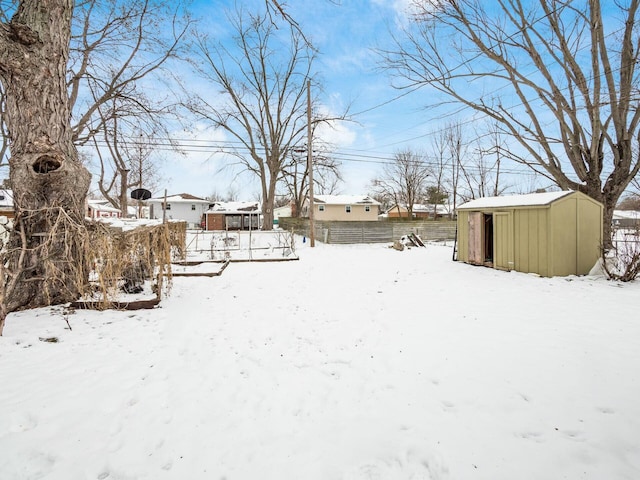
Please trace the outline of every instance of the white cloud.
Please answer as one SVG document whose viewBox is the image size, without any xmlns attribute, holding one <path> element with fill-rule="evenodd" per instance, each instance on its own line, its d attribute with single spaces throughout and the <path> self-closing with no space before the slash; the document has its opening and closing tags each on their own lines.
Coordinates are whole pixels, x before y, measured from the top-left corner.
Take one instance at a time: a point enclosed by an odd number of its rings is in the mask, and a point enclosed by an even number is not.
<svg viewBox="0 0 640 480">
<path fill-rule="evenodd" d="M 203 124 L 198 124 L 189 131 L 182 131 L 174 132 L 174 138 L 178 139 L 183 153 L 173 155 L 170 161 L 166 162 L 164 172 L 167 182 L 167 190 L 174 193 L 186 192 L 199 196 L 208 196 L 214 191 L 225 193 L 233 184 L 237 174 L 233 167 L 236 160 L 230 153 L 228 137 L 223 130 L 208 128 Z"/>
<path fill-rule="evenodd" d="M 416 10 L 415 0 L 373 0 L 373 3 L 382 7 L 390 8 L 394 11 L 396 16 L 396 20 L 402 23 L 408 19 L 412 13 L 414 13 Z"/>
</svg>

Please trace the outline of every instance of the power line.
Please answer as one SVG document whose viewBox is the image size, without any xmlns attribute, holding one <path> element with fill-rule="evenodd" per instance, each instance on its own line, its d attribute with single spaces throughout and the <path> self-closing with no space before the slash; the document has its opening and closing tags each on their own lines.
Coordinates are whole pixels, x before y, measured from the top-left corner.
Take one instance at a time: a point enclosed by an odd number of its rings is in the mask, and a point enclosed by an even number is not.
<svg viewBox="0 0 640 480">
<path fill-rule="evenodd" d="M 243 153 L 248 154 L 250 150 L 238 142 L 229 142 L 230 145 L 198 139 L 170 139 L 155 138 L 143 144 L 162 151 L 175 151 L 177 147 L 180 152 L 216 155 L 214 154 L 224 154 L 232 156 L 236 156 Z M 395 161 L 394 154 L 346 149 L 337 149 L 327 154 L 338 162 L 345 164 L 393 165 Z M 424 154 L 418 163 L 428 168 L 452 168 L 447 164 L 442 165 L 436 157 Z M 501 173 L 519 175 L 537 175 L 529 169 L 510 169 L 502 167 Z M 470 164 L 464 167 L 472 171 L 481 171 L 481 167 Z M 98 140 L 98 144 L 105 144 L 104 140 Z"/>
</svg>

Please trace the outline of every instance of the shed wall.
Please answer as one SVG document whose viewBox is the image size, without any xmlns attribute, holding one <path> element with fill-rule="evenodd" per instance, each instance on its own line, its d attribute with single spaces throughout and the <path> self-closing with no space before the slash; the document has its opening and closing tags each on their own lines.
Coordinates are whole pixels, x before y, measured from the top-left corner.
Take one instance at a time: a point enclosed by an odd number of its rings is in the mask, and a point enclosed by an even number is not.
<svg viewBox="0 0 640 480">
<path fill-rule="evenodd" d="M 545 276 L 549 274 L 549 208 L 537 207 L 539 208 L 518 209 L 514 209 L 514 239 L 515 243 L 514 252 L 514 269 L 526 273 L 536 273 Z"/>
<path fill-rule="evenodd" d="M 469 211 L 459 211 L 457 217 L 457 238 L 456 242 L 457 246 L 457 259 L 463 262 L 468 263 L 469 228 L 468 227 Z"/>
<path fill-rule="evenodd" d="M 550 275 L 555 276 L 565 276 L 577 273 L 577 202 L 574 196 L 557 202 L 552 206 L 551 215 L 551 242 L 552 248 L 551 255 L 551 266 Z"/>
<path fill-rule="evenodd" d="M 578 206 L 581 212 L 580 219 L 578 226 L 579 238 L 578 247 L 578 271 L 582 274 L 587 274 L 593 267 L 600 258 L 603 239 L 603 207 L 590 199 L 578 198 Z"/>
<path fill-rule="evenodd" d="M 513 270 L 515 266 L 514 253 L 513 212 L 495 212 L 493 215 L 494 229 L 494 267 L 503 270 Z"/>
</svg>

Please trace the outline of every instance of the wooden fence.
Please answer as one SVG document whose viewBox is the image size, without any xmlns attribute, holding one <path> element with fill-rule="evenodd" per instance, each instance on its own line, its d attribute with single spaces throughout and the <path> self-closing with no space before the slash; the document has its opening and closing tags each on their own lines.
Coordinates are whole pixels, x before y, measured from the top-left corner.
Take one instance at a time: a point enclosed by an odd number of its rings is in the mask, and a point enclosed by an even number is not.
<svg viewBox="0 0 640 480">
<path fill-rule="evenodd" d="M 392 242 L 409 233 L 414 233 L 418 235 L 425 241 L 439 241 L 454 240 L 457 222 L 448 220 L 427 221 L 386 220 L 382 221 L 315 221 L 315 238 L 319 241 L 331 244 L 384 243 Z M 280 217 L 279 226 L 282 230 L 293 231 L 297 234 L 309 236 L 309 219 L 285 218 Z"/>
</svg>

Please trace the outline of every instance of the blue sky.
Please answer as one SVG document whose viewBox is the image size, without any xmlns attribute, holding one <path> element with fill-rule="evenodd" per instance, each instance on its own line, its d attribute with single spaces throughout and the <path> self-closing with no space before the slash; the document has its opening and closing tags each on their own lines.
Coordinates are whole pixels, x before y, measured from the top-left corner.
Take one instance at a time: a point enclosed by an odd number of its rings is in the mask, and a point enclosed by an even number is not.
<svg viewBox="0 0 640 480">
<path fill-rule="evenodd" d="M 392 79 L 380 67 L 380 59 L 374 50 L 389 45 L 391 31 L 396 30 L 401 22 L 406 21 L 406 1 L 362 0 L 343 1 L 340 5 L 328 0 L 296 0 L 288 3 L 287 10 L 320 52 L 314 67 L 322 82 L 321 109 L 331 113 L 339 113 L 348 107 L 352 120 L 340 123 L 322 133 L 326 140 L 336 147 L 334 157 L 340 161 L 344 183 L 339 187 L 340 193 L 351 194 L 368 193 L 371 180 L 380 174 L 384 162 L 392 158 L 395 152 L 403 148 L 426 150 L 429 145 L 429 133 L 441 128 L 443 112 L 425 109 L 433 94 L 424 89 L 409 94 L 391 87 Z M 198 195 L 206 196 L 215 191 L 223 195 L 230 188 L 244 197 L 255 197 L 259 190 L 256 182 L 231 167 L 220 172 L 220 166 L 231 161 L 220 157 L 212 158 L 204 154 L 193 154 L 175 161 L 169 159 L 164 163 L 170 192 L 186 191 Z M 233 9 L 233 2 L 200 2 L 195 12 L 211 30 L 211 35 L 223 39 L 225 34 L 231 33 L 224 25 L 224 15 L 219 11 L 223 4 Z M 201 139 L 222 140 L 226 138 L 223 133 L 203 130 L 194 135 Z M 247 8 L 264 6 L 263 0 L 238 2 Z"/>
<path fill-rule="evenodd" d="M 290 0 L 281 3 L 320 52 L 313 69 L 321 81 L 322 91 L 316 108 L 328 114 L 340 114 L 349 106 L 350 120 L 334 124 L 334 128 L 319 133 L 324 139 L 335 147 L 333 157 L 341 163 L 341 172 L 344 179 L 337 193 L 352 194 L 369 193 L 371 180 L 381 175 L 384 164 L 391 161 L 395 153 L 402 149 L 428 153 L 432 146 L 434 136 L 452 122 L 461 122 L 469 142 L 482 135 L 483 124 L 468 111 L 460 111 L 456 105 L 433 107 L 444 99 L 427 86 L 413 92 L 394 89 L 391 84 L 400 82 L 381 67 L 376 48 L 385 48 L 392 44 L 391 35 L 400 33 L 400 27 L 407 22 L 409 0 Z M 260 194 L 257 179 L 233 166 L 235 160 L 212 152 L 211 146 L 229 144 L 230 138 L 221 131 L 215 131 L 202 124 L 195 124 L 190 131 L 175 134 L 187 147 L 183 156 L 169 151 L 158 152 L 157 158 L 163 181 L 154 194 L 187 192 L 204 197 L 215 192 L 222 195 L 233 190 L 241 200 L 258 199 Z M 212 38 L 224 41 L 234 33 L 225 18 L 225 10 L 241 6 L 247 10 L 264 9 L 265 0 L 192 0 L 193 15 Z M 551 186 L 549 180 L 537 179 L 524 166 L 506 162 L 500 168 L 504 175 L 510 192 L 516 193 Z M 209 92 L 215 99 L 216 87 L 197 79 L 183 64 L 182 70 L 186 88 L 194 92 Z M 500 86 L 481 81 L 468 85 L 476 92 L 503 93 Z M 149 80 L 149 95 L 153 96 L 162 83 Z M 519 101 L 510 102 L 508 97 L 503 105 L 518 108 Z M 545 119 L 552 130 L 553 119 Z M 535 70 L 525 65 L 534 75 Z"/>
<path fill-rule="evenodd" d="M 370 193 L 370 182 L 380 175 L 383 167 L 401 148 L 427 152 L 431 146 L 432 134 L 442 129 L 447 122 L 456 121 L 464 122 L 471 140 L 474 135 L 470 114 L 452 114 L 456 107 L 442 108 L 428 107 L 439 100 L 434 91 L 424 88 L 411 93 L 391 87 L 394 80 L 381 67 L 376 49 L 390 46 L 392 33 L 398 33 L 400 25 L 407 21 L 408 0 L 290 0 L 282 3 L 320 53 L 313 68 L 321 82 L 322 90 L 317 108 L 328 114 L 340 114 L 348 107 L 350 120 L 334 124 L 334 129 L 326 129 L 319 134 L 336 148 L 332 156 L 341 163 L 341 172 L 344 180 L 337 193 L 350 194 Z M 234 159 L 211 153 L 211 144 L 223 144 L 231 139 L 222 132 L 213 130 L 202 124 L 195 124 L 189 132 L 176 132 L 176 136 L 189 146 L 183 156 L 167 151 L 158 152 L 157 160 L 163 180 L 154 195 L 162 195 L 165 187 L 169 194 L 184 192 L 206 197 L 214 192 L 223 195 L 233 190 L 241 200 L 259 199 L 260 191 L 256 179 L 233 165 Z M 212 38 L 224 41 L 234 33 L 226 21 L 224 10 L 241 6 L 247 9 L 264 9 L 265 0 L 194 0 L 192 6 L 194 16 Z M 199 92 L 210 90 L 213 96 L 217 89 L 199 80 L 184 66 L 186 88 Z M 527 188 L 531 187 L 530 175 L 523 176 Z M 151 88 L 158 88 L 158 83 L 149 82 Z"/>
</svg>

